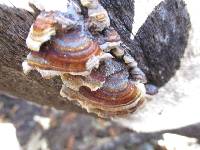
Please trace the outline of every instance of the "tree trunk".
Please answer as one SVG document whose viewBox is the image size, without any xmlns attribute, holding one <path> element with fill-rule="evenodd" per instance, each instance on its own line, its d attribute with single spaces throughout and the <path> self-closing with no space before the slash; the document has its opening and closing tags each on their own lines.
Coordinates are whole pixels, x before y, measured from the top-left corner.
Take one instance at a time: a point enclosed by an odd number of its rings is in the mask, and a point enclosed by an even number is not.
<svg viewBox="0 0 200 150">
<path fill-rule="evenodd" d="M 163 1 L 157 5 L 152 13 L 148 17 L 144 23 L 138 31 L 136 35 L 133 35 L 134 14 L 138 15 L 134 10 L 134 0 L 100 0 L 101 4 L 105 7 L 109 14 L 112 26 L 117 30 L 121 37 L 127 50 L 138 62 L 140 66 L 147 76 L 149 82 L 161 87 L 169 81 L 174 75 L 176 71 L 180 66 L 180 61 L 184 54 L 188 39 L 190 26 L 190 20 L 185 3 L 181 0 L 167 0 Z M 43 79 L 36 71 L 27 76 L 23 74 L 21 64 L 26 57 L 29 51 L 26 47 L 25 40 L 28 34 L 30 27 L 34 20 L 35 15 L 23 9 L 19 9 L 14 7 L 8 7 L 4 5 L 0 5 L 0 76 L 0 91 L 7 94 L 36 103 L 53 107 L 67 111 L 74 111 L 82 113 L 86 113 L 85 111 L 64 98 L 61 97 L 59 93 L 61 86 L 61 81 L 59 78 L 55 78 L 48 80 Z M 143 123 L 146 116 L 156 116 L 163 110 L 168 110 L 169 105 L 173 105 L 168 101 L 173 101 L 176 96 L 170 99 L 168 97 L 163 100 L 161 96 L 165 96 L 168 95 L 168 88 L 174 85 L 168 83 L 155 98 L 151 99 L 145 107 L 139 112 L 140 110 L 124 121 L 119 120 L 125 124 L 129 124 L 130 128 L 134 128 L 135 130 L 148 131 L 147 126 Z M 155 111 L 152 111 L 159 105 L 164 107 Z M 175 125 L 171 127 L 169 126 L 165 129 L 177 127 L 183 125 Z M 161 130 L 161 126 L 151 130 Z M 175 90 L 171 93 L 177 94 Z M 140 0 L 136 0 L 137 5 Z M 180 103 L 177 99 L 175 103 Z M 181 76 L 185 76 L 182 73 Z M 153 110 L 149 110 L 151 107 Z M 142 112 L 145 115 L 141 115 Z"/>
</svg>

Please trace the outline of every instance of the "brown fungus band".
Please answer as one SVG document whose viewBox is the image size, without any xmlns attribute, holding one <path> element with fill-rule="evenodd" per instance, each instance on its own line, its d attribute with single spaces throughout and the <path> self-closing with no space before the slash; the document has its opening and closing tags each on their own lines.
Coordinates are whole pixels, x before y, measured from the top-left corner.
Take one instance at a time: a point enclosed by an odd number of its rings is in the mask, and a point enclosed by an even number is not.
<svg viewBox="0 0 200 150">
<path fill-rule="evenodd" d="M 141 70 L 137 67 L 137 63 L 131 56 L 126 53 L 124 49 L 120 44 L 122 43 L 119 35 L 110 25 L 110 21 L 106 10 L 99 4 L 98 0 L 81 0 L 81 4 L 88 9 L 88 18 L 81 15 L 80 10 L 81 10 L 76 3 L 69 0 L 64 11 L 55 10 L 49 11 L 42 10 L 31 27 L 29 34 L 26 40 L 27 46 L 31 51 L 22 65 L 25 73 L 27 73 L 31 70 L 37 70 L 44 77 L 49 78 L 58 75 L 61 77 L 63 84 L 60 92 L 61 96 L 65 97 L 69 100 L 74 101 L 83 108 L 90 112 L 96 113 L 99 116 L 109 118 L 126 115 L 135 111 L 143 103 L 145 95 L 145 90 L 144 83 L 145 76 Z"/>
<path fill-rule="evenodd" d="M 101 65 L 98 70 L 95 71 L 95 75 L 99 78 L 104 79 L 105 81 L 101 88 L 97 89 L 96 91 L 92 91 L 89 87 L 84 86 L 80 87 L 78 91 L 73 90 L 66 86 L 69 86 L 65 84 L 64 84 L 61 91 L 61 95 L 68 98 L 70 100 L 74 100 L 79 102 L 83 108 L 87 109 L 90 112 L 94 112 L 98 114 L 99 116 L 104 117 L 113 116 L 111 117 L 126 115 L 129 113 L 134 112 L 138 106 L 142 105 L 145 90 L 143 84 L 137 83 L 137 84 L 130 80 L 129 79 L 129 73 L 121 63 L 111 59 L 111 60 L 104 61 Z M 101 71 L 104 70 L 104 72 Z"/>
<path fill-rule="evenodd" d="M 28 64 L 46 70 L 53 70 L 67 72 L 83 72 L 87 70 L 86 65 L 87 61 L 93 56 L 100 55 L 101 51 L 98 44 L 87 36 L 81 26 L 77 28 L 68 30 L 62 30 L 62 32 L 57 33 L 51 40 L 50 42 L 45 44 L 41 47 L 39 52 L 31 52 L 32 57 L 33 58 L 28 60 Z M 38 62 L 40 61 L 34 61 L 36 57 L 42 58 L 47 61 L 46 62 L 45 64 L 44 61 Z"/>
<path fill-rule="evenodd" d="M 42 11 L 37 17 L 35 21 L 31 27 L 29 34 L 26 40 L 27 47 L 33 51 L 38 51 L 40 50 L 40 46 L 45 42 L 51 39 L 51 36 L 55 35 L 57 30 L 60 28 L 70 29 L 74 27 L 77 23 L 77 18 L 73 17 L 71 17 L 70 14 L 68 14 L 56 11 L 55 12 L 53 11 L 48 12 Z M 69 15 L 70 17 L 68 17 Z"/>
</svg>

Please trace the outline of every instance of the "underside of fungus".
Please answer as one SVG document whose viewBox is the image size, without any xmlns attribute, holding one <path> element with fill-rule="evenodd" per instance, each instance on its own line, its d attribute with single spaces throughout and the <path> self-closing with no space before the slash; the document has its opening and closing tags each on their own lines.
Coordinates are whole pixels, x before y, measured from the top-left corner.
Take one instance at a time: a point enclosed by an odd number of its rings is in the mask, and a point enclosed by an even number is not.
<svg viewBox="0 0 200 150">
<path fill-rule="evenodd" d="M 88 16 L 81 15 L 81 10 L 75 2 L 69 1 L 66 0 L 66 8 L 61 7 L 61 10 L 45 10 L 37 3 L 32 2 L 36 7 L 40 7 L 41 13 L 40 13 L 31 27 L 26 42 L 28 47 L 31 51 L 28 55 L 26 60 L 22 64 L 24 72 L 27 73 L 31 70 L 37 70 L 45 78 L 50 78 L 54 76 L 60 76 L 63 82 L 62 88 L 60 92 L 61 96 L 65 97 L 69 100 L 74 101 L 83 108 L 90 112 L 96 113 L 98 116 L 108 118 L 123 116 L 133 112 L 143 103 L 146 92 L 144 84 L 146 80 L 145 74 L 137 67 L 137 62 L 130 55 L 129 56 L 121 45 L 121 40 L 118 34 L 110 25 L 110 20 L 106 10 L 99 4 L 98 0 L 81 0 L 81 6 L 88 8 Z"/>
</svg>

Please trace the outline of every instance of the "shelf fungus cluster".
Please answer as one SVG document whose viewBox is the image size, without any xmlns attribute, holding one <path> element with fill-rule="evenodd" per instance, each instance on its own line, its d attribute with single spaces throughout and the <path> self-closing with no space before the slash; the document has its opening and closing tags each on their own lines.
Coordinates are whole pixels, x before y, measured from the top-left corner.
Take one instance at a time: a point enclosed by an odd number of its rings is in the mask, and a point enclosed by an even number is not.
<svg viewBox="0 0 200 150">
<path fill-rule="evenodd" d="M 110 20 L 106 11 L 99 3 L 98 0 L 81 0 L 81 5 L 89 10 L 87 15 L 83 15 L 78 5 L 74 2 L 68 1 L 67 6 L 65 11 L 57 10 L 48 11 L 42 10 L 31 27 L 26 42 L 28 47 L 31 51 L 22 65 L 23 69 L 26 74 L 32 70 L 37 70 L 45 78 L 50 78 L 56 76 L 60 76 L 63 83 L 60 93 L 64 97 L 69 100 L 74 101 L 83 108 L 90 112 L 96 113 L 99 117 L 110 118 L 124 116 L 135 111 L 143 103 L 146 92 L 144 85 L 146 81 L 145 74 L 137 67 L 137 63 L 124 49 L 121 45 L 120 35 L 110 26 Z"/>
</svg>

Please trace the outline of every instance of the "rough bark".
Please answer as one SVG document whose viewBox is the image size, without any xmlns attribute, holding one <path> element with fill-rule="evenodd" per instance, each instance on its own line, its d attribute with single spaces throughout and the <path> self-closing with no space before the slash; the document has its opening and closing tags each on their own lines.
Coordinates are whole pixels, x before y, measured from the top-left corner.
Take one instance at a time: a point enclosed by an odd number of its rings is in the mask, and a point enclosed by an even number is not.
<svg viewBox="0 0 200 150">
<path fill-rule="evenodd" d="M 163 86 L 167 82 L 169 81 L 171 77 L 175 74 L 176 70 L 180 67 L 180 61 L 184 54 L 188 39 L 189 34 L 190 22 L 189 15 L 186 9 L 186 4 L 182 1 L 167 0 L 160 3 L 150 15 L 142 26 L 137 33 L 135 39 L 129 42 L 133 47 L 131 47 L 130 53 L 135 56 L 136 59 L 147 76 L 148 77 L 148 81 L 159 86 Z M 138 59 L 138 55 L 141 56 Z"/>
<path fill-rule="evenodd" d="M 127 43 L 130 39 L 130 37 L 132 30 L 132 26 L 134 19 L 134 0 L 114 0 L 116 1 L 110 0 L 102 0 L 100 1 L 102 5 L 105 9 L 106 9 L 108 13 L 110 18 L 111 18 L 111 26 L 115 28 L 118 32 L 120 35 L 122 40 Z"/>
<path fill-rule="evenodd" d="M 134 39 L 130 39 L 132 28 L 134 13 L 134 0 L 101 0 L 102 5 L 106 8 L 111 19 L 111 24 L 119 33 L 127 49 L 130 53 L 138 61 L 140 66 L 146 74 L 149 81 L 150 82 L 160 86 L 164 85 L 174 74 L 180 65 L 180 60 L 184 53 L 187 43 L 190 25 L 189 17 L 185 5 L 182 0 L 166 0 L 160 3 L 149 16 L 144 24 L 140 29 Z M 30 101 L 40 104 L 54 107 L 58 109 L 63 109 L 67 111 L 86 112 L 79 107 L 64 99 L 58 94 L 61 87 L 61 82 L 59 78 L 56 78 L 49 80 L 42 79 L 38 73 L 34 72 L 27 76 L 23 75 L 21 64 L 28 53 L 25 43 L 29 28 L 35 17 L 33 14 L 25 10 L 15 8 L 7 7 L 4 5 L 0 5 L 0 82 L 0 91 Z"/>
<path fill-rule="evenodd" d="M 121 0 L 114 1 L 102 0 L 101 2 L 103 6 L 107 9 L 110 17 L 112 18 L 111 25 L 117 30 L 128 49 L 129 53 L 138 61 L 139 65 L 148 77 L 148 81 L 158 86 L 162 86 L 174 75 L 176 71 L 180 66 L 180 60 L 183 56 L 187 43 L 189 33 L 190 23 L 189 15 L 186 9 L 185 2 L 178 0 L 166 0 L 160 3 L 155 9 L 148 17 L 137 33 L 134 39 L 131 39 L 130 37 L 132 30 L 133 19 L 134 13 L 134 5 L 131 5 L 135 2 L 132 0 L 127 0 L 122 2 Z"/>
<path fill-rule="evenodd" d="M 26 47 L 25 40 L 28 34 L 30 27 L 34 20 L 35 16 L 29 12 L 25 10 L 14 8 L 9 8 L 4 5 L 0 5 L 0 63 L 0 91 L 17 97 L 23 99 L 44 105 L 52 106 L 59 109 L 64 109 L 67 111 L 76 111 L 80 112 L 84 111 L 77 106 L 64 99 L 60 96 L 59 91 L 61 87 L 61 82 L 59 78 L 55 78 L 51 80 L 46 80 L 42 79 L 38 73 L 34 72 L 27 76 L 23 73 L 21 64 L 26 57 L 29 51 Z"/>
</svg>

